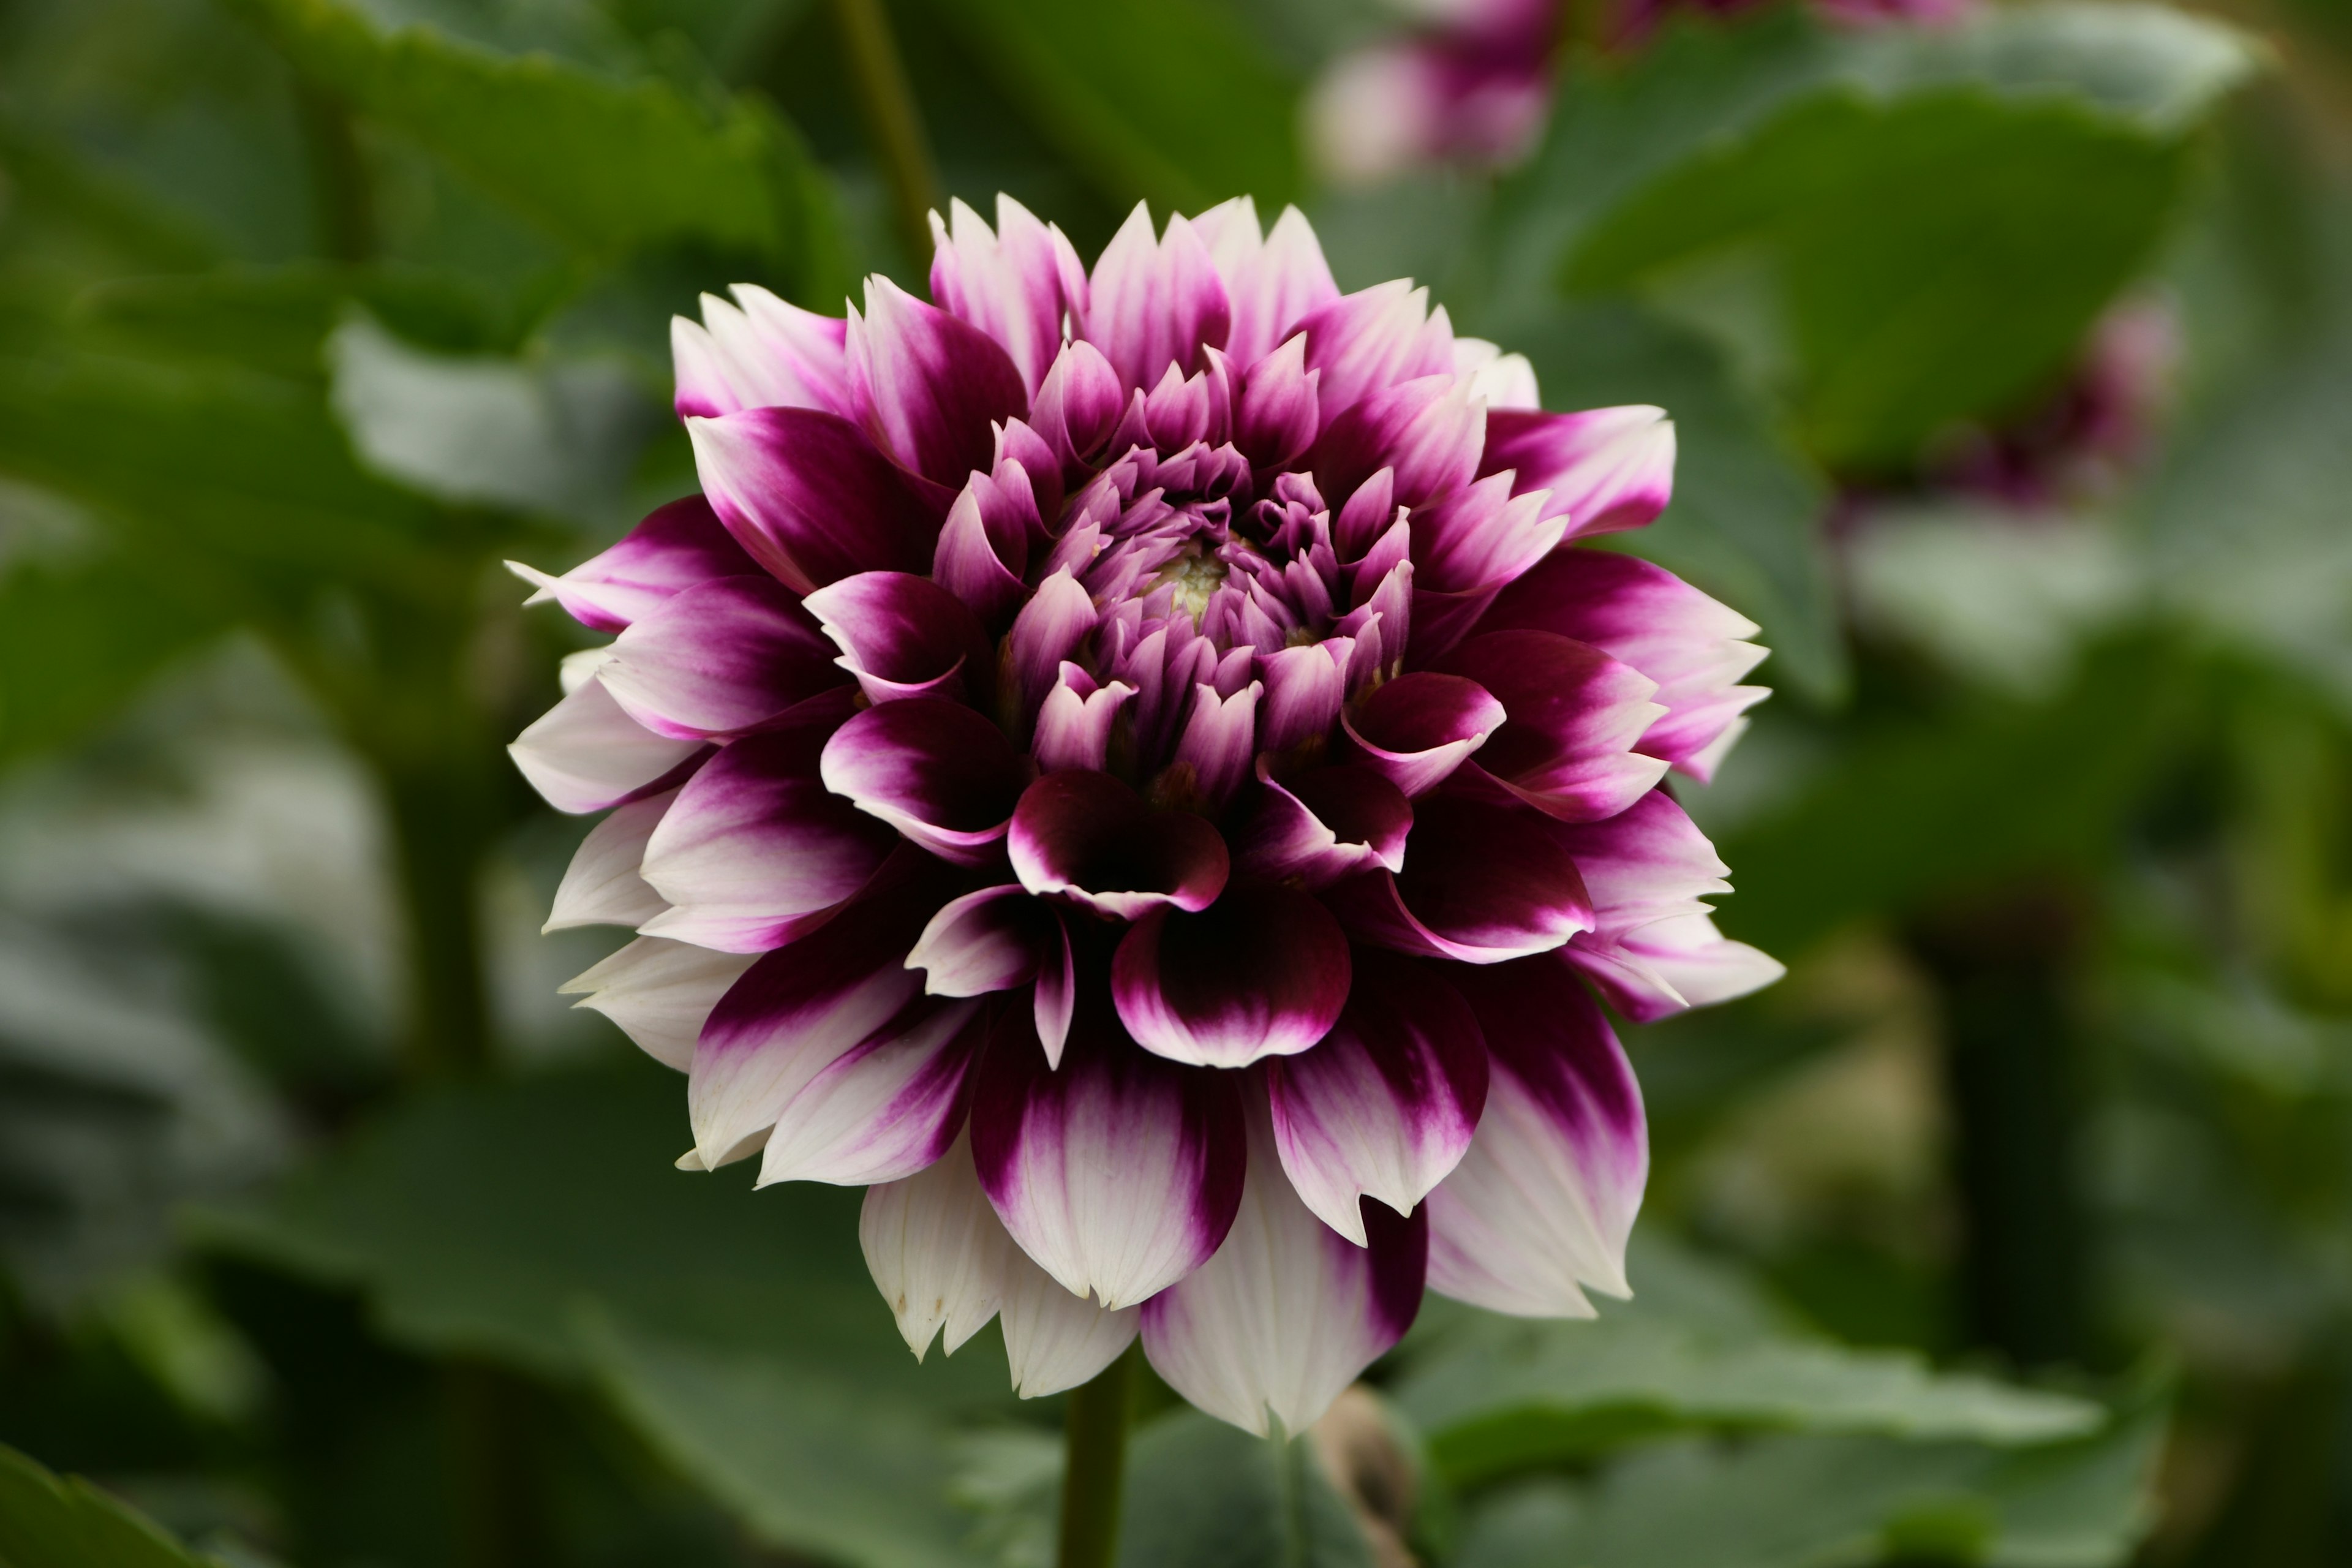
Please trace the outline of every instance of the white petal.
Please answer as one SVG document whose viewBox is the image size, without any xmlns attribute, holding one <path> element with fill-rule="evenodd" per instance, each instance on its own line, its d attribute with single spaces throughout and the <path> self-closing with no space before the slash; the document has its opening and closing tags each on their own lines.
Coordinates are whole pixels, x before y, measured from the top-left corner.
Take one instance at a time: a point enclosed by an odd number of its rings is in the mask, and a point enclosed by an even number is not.
<svg viewBox="0 0 2352 1568">
<path fill-rule="evenodd" d="M 658 736 L 632 721 L 598 680 L 590 680 L 567 696 L 521 733 L 508 751 L 529 782 L 558 810 L 575 814 L 604 810 L 667 774 L 701 748 L 702 742 Z"/>
<path fill-rule="evenodd" d="M 656 938 L 641 937 L 559 988 L 562 994 L 583 994 L 576 1005 L 605 1015 L 651 1057 L 678 1070 L 688 1070 L 700 1029 L 715 1004 L 754 961 L 754 956 L 726 953 Z"/>
<path fill-rule="evenodd" d="M 677 792 L 671 791 L 618 806 L 586 836 L 569 866 L 556 893 L 543 932 L 598 924 L 636 927 L 669 907 L 639 876 L 646 844 Z"/>
<path fill-rule="evenodd" d="M 922 1170 L 939 1159 L 946 1131 L 961 1124 L 964 1103 L 961 1089 L 979 1041 L 964 1037 L 980 1004 L 926 999 L 912 1004 L 887 1026 L 826 1067 L 786 1103 L 772 1131 L 758 1185 L 804 1179 L 841 1185 L 864 1185 L 898 1180 Z"/>
<path fill-rule="evenodd" d="M 944 1326 L 946 1352 L 951 1354 L 998 1313 L 1005 1259 L 1015 1250 L 976 1180 L 966 1133 L 937 1163 L 915 1175 L 867 1189 L 858 1231 L 870 1272 L 893 1311 L 903 1337 L 919 1361 Z"/>
<path fill-rule="evenodd" d="M 1137 1336 L 1140 1309 L 1105 1310 L 1091 1299 L 1073 1296 L 1017 1248 L 1008 1246 L 1004 1252 L 1002 1314 L 1003 1335 L 1015 1393 L 1026 1399 L 1065 1391 L 1089 1381 L 1115 1360 Z"/>
</svg>

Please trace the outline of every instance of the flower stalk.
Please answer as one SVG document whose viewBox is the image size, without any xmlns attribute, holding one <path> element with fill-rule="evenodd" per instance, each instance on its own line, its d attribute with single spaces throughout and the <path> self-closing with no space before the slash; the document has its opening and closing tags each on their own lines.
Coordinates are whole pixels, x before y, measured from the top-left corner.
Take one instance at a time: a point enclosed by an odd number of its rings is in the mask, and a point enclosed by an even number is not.
<svg viewBox="0 0 2352 1568">
<path fill-rule="evenodd" d="M 1114 1562 L 1129 1427 L 1132 1410 L 1134 1350 L 1130 1347 L 1097 1376 L 1070 1394 L 1066 1415 L 1066 1459 L 1058 1561 L 1059 1568 L 1108 1568 Z"/>
<path fill-rule="evenodd" d="M 929 215 L 940 205 L 938 180 L 919 110 L 880 0 L 832 0 L 831 6 L 874 148 L 891 195 L 895 221 L 909 257 L 919 260 L 929 253 Z"/>
</svg>

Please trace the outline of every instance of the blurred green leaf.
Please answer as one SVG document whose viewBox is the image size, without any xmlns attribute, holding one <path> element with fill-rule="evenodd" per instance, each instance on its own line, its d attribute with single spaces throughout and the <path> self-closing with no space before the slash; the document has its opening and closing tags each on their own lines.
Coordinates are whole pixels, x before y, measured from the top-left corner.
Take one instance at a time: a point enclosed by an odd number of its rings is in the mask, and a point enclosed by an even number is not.
<svg viewBox="0 0 2352 1568">
<path fill-rule="evenodd" d="M 1606 1450 L 1632 1440 L 1691 1428 L 1885 1434 L 1916 1438 L 1960 1438 L 2011 1447 L 2078 1436 L 2100 1425 L 2103 1412 L 2086 1401 L 2002 1384 L 1979 1376 L 1933 1373 L 1919 1357 L 1905 1352 L 1855 1350 L 1789 1334 L 1740 1335 L 1711 1332 L 1638 1307 L 1616 1310 L 1591 1322 L 1531 1322 L 1481 1315 L 1468 1319 L 1412 1360 L 1392 1391 L 1401 1409 L 1428 1436 L 1433 1458 L 1459 1485 Z"/>
<path fill-rule="evenodd" d="M 572 246 L 605 258 L 656 244 L 686 240 L 768 258 L 806 271 L 836 244 L 826 195 L 795 133 L 771 111 L 747 98 L 709 105 L 654 77 L 622 80 L 542 53 L 503 55 L 423 24 L 384 27 L 351 0 L 235 0 L 309 77 L 362 113 L 415 138 L 463 176 Z"/>
<path fill-rule="evenodd" d="M 351 268 L 315 261 L 270 268 L 234 267 L 179 277 L 126 279 L 101 283 L 81 293 L 72 313 L 93 344 L 147 358 L 194 360 L 242 366 L 292 380 L 322 381 L 328 373 L 322 344 L 353 303 L 415 342 L 456 353 L 517 347 L 474 287 L 456 276 L 407 267 Z"/>
<path fill-rule="evenodd" d="M 1644 1450 L 1613 1466 L 1590 1485 L 1543 1479 L 1511 1489 L 1488 1500 L 1470 1522 L 1456 1568 L 1858 1568 L 1889 1560 L 2010 1564 L 2021 1568 L 2106 1568 L 2125 1561 L 2154 1516 L 2149 1490 L 2166 1426 L 2165 1402 L 2143 1395 L 2097 1436 L 2022 1450 L 1832 1436 L 1771 1436 L 1733 1447 L 1694 1442 Z"/>
<path fill-rule="evenodd" d="M 1297 85 L 1269 59 L 1255 37 L 1213 0 L 932 0 L 981 58 L 1002 78 L 1007 95 L 1118 204 L 1144 198 L 1161 211 L 1195 212 L 1233 195 L 1253 195 L 1268 218 L 1298 193 Z"/>
<path fill-rule="evenodd" d="M 140 1515 L 79 1478 L 58 1478 L 13 1448 L 0 1445 L 0 1561 L 12 1568 L 199 1568 L 216 1560 L 189 1552 Z"/>
<path fill-rule="evenodd" d="M 1349 1506 L 1325 1478 L 1306 1441 L 1265 1440 L 1187 1408 L 1162 1417 L 1138 1433 L 1130 1447 L 1117 1559 L 1122 1568 L 1373 1568 L 1374 1555 Z"/>
<path fill-rule="evenodd" d="M 1914 719 L 1861 729 L 1846 750 L 1817 769 L 1813 786 L 1785 805 L 1738 825 L 1718 842 L 1719 850 L 1738 870 L 1740 893 L 1720 914 L 1724 928 L 1776 953 L 1793 956 L 1838 926 L 1861 918 L 1906 912 L 1935 895 L 1990 886 L 2027 872 L 2101 863 L 2116 849 L 2126 820 L 2153 784 L 2158 762 L 2193 712 L 2202 677 L 2179 647 L 2160 640 L 2110 644 L 2087 655 L 2074 683 L 2053 700 L 2035 702 L 1975 698 L 1931 721 Z"/>
<path fill-rule="evenodd" d="M 1496 327 L 1502 341 L 1530 356 L 1549 405 L 1563 408 L 1644 402 L 1664 406 L 1677 422 L 1678 458 L 1674 502 L 1656 524 L 1608 542 L 1664 564 L 1758 622 L 1773 657 L 1759 679 L 1794 687 L 1818 704 L 1842 696 L 1848 675 L 1818 522 L 1829 496 L 1822 479 L 1774 434 L 1763 411 L 1733 383 L 1721 354 L 1701 339 L 1630 304 L 1600 304 L 1579 307 L 1544 306 Z"/>
</svg>

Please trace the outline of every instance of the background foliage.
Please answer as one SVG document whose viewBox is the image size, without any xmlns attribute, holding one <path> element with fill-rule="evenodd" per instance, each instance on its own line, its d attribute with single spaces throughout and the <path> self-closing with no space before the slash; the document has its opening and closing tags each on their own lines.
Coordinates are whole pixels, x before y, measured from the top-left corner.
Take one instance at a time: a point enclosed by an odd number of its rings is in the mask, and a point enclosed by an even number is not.
<svg viewBox="0 0 2352 1568">
<path fill-rule="evenodd" d="M 501 557 L 568 564 L 693 482 L 667 402 L 666 320 L 701 289 L 751 279 L 826 309 L 867 268 L 919 281 L 922 207 L 1009 190 L 1093 252 L 1132 203 L 1302 202 L 1349 287 L 1412 273 L 1466 327 L 1528 352 L 1552 406 L 1651 400 L 1677 415 L 1684 463 L 1672 511 L 1632 542 L 1763 622 L 1776 697 L 1717 785 L 1685 795 L 1738 875 L 1725 925 L 1792 962 L 1788 983 L 1738 1006 L 1631 1033 L 1659 1152 L 1632 1270 L 1642 1296 L 1590 1324 L 1512 1323 L 1433 1300 L 1410 1339 L 1309 1439 L 1270 1447 L 1159 1399 L 1132 1451 L 1123 1563 L 1612 1568 L 2341 1563 L 2352 1546 L 2352 42 L 2332 1 L 1990 6 L 1959 30 L 1837 32 L 1790 8 L 1670 26 L 1636 53 L 1570 46 L 1542 143 L 1520 168 L 1328 186 L 1301 153 L 1301 95 L 1336 54 L 1400 23 L 1356 0 L 8 0 L 0 5 L 0 1564 L 1025 1565 L 1050 1560 L 1058 1412 L 1010 1398 L 992 1331 L 945 1364 L 908 1361 L 856 1253 L 853 1194 L 678 1175 L 676 1086 L 553 990 L 612 939 L 535 928 L 581 827 L 535 805 L 499 748 L 551 699 L 564 626 L 519 610 Z M 2119 341 L 2142 344 L 2128 439 L 2097 447 L 2066 422 Z"/>
</svg>

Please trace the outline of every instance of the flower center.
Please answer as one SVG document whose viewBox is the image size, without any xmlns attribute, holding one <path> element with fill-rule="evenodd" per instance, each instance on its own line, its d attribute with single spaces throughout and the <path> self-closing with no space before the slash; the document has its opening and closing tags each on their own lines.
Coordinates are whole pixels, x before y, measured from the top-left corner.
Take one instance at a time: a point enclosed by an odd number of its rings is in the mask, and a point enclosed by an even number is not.
<svg viewBox="0 0 2352 1568">
<path fill-rule="evenodd" d="M 1154 587 L 1165 586 L 1172 590 L 1172 612 L 1186 616 L 1197 627 L 1213 593 L 1224 582 L 1230 569 L 1208 541 L 1196 537 L 1186 543 L 1181 553 L 1161 568 L 1153 580 Z"/>
</svg>

